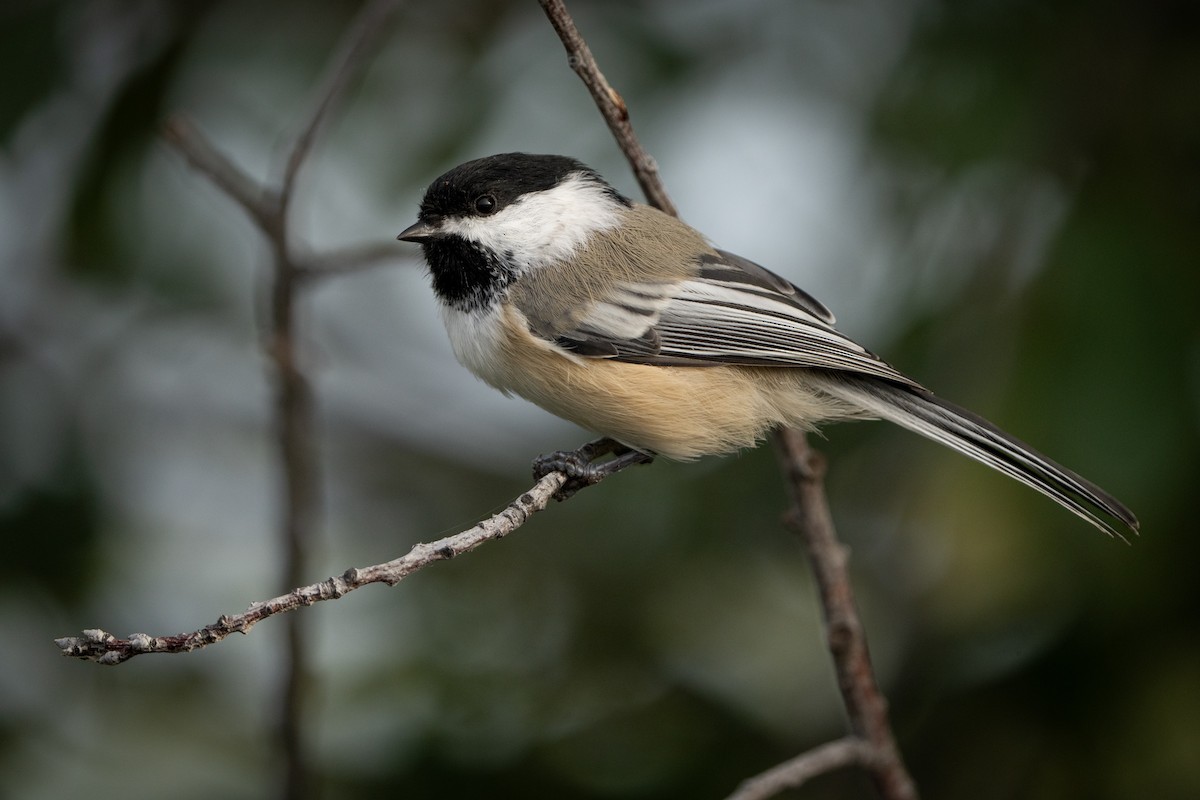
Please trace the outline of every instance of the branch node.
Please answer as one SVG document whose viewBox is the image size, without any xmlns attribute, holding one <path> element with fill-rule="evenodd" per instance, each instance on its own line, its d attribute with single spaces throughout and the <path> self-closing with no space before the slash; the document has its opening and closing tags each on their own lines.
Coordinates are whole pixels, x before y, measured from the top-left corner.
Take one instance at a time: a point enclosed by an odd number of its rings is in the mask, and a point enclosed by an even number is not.
<svg viewBox="0 0 1200 800">
<path fill-rule="evenodd" d="M 139 653 L 146 652 L 152 652 L 156 642 L 154 638 L 144 633 L 132 633 L 127 640 L 131 651 Z"/>
<path fill-rule="evenodd" d="M 620 121 L 625 122 L 629 122 L 629 113 L 628 108 L 622 96 L 613 88 L 610 85 L 607 89 L 610 101 L 616 108 L 616 113 Z"/>
<path fill-rule="evenodd" d="M 102 629 L 85 629 L 82 633 L 83 642 L 94 645 L 101 644 L 106 644 L 115 640 L 115 636 Z"/>
<path fill-rule="evenodd" d="M 828 619 L 826 637 L 828 646 L 831 652 L 838 656 L 844 656 L 854 645 L 856 640 L 860 633 L 860 628 L 850 620 L 843 617 L 835 618 Z"/>
<path fill-rule="evenodd" d="M 332 576 L 322 584 L 322 599 L 340 599 L 350 588 L 343 577 L 337 576 Z"/>
</svg>

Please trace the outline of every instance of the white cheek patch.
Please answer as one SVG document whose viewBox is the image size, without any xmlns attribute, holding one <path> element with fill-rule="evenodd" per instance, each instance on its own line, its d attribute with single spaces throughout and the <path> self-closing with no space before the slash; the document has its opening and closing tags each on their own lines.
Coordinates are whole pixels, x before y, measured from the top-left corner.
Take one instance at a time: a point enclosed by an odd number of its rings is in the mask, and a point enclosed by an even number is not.
<svg viewBox="0 0 1200 800">
<path fill-rule="evenodd" d="M 595 233 L 619 225 L 624 208 L 612 196 L 607 188 L 578 175 L 572 175 L 552 189 L 528 194 L 492 216 L 448 219 L 442 225 L 446 232 L 458 235 L 504 257 L 508 263 L 520 270 L 535 268 L 563 260 L 578 250 Z"/>
</svg>

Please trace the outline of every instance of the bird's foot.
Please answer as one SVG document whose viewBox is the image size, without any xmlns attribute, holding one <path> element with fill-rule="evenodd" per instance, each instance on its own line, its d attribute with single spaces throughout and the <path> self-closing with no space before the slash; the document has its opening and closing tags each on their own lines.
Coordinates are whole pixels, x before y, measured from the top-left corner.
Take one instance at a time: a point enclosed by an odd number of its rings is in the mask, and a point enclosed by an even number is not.
<svg viewBox="0 0 1200 800">
<path fill-rule="evenodd" d="M 632 465 L 650 463 L 654 456 L 627 447 L 612 439 L 603 438 L 588 443 L 573 451 L 558 451 L 537 457 L 532 464 L 534 480 L 538 480 L 552 472 L 563 472 L 568 479 L 554 497 L 558 500 L 565 500 L 582 489 L 600 482 L 605 478 Z M 595 460 L 611 453 L 615 458 L 599 463 Z"/>
</svg>

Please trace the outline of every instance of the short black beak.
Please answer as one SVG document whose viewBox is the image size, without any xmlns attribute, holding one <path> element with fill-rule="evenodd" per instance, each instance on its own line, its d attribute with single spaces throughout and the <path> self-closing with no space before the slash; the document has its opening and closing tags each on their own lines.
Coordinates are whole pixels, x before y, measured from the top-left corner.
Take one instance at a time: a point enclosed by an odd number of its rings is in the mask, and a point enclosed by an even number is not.
<svg viewBox="0 0 1200 800">
<path fill-rule="evenodd" d="M 437 224 L 433 224 L 423 221 L 419 221 L 404 230 L 397 236 L 397 240 L 407 241 L 417 243 L 422 243 L 441 234 L 440 228 Z"/>
</svg>

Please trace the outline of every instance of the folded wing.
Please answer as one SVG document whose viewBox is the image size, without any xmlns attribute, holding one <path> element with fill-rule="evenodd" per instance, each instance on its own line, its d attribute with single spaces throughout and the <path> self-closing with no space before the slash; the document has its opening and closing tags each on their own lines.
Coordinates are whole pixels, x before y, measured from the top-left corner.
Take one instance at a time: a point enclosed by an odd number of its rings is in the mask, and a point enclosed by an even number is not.
<svg viewBox="0 0 1200 800">
<path fill-rule="evenodd" d="M 759 265 L 723 251 L 701 258 L 698 272 L 689 279 L 677 282 L 623 283 L 583 307 L 568 330 L 534 330 L 576 354 L 652 365 L 707 366 L 724 364 L 801 367 L 857 373 L 916 387 L 917 384 L 833 327 L 833 316 L 823 305 L 802 290 Z"/>
</svg>

